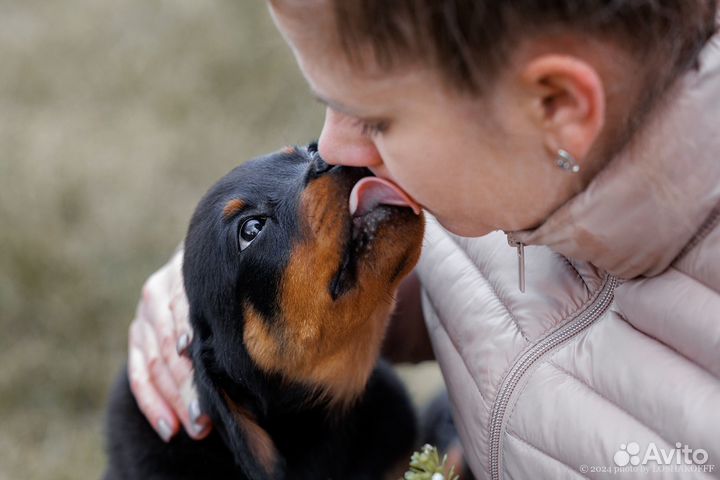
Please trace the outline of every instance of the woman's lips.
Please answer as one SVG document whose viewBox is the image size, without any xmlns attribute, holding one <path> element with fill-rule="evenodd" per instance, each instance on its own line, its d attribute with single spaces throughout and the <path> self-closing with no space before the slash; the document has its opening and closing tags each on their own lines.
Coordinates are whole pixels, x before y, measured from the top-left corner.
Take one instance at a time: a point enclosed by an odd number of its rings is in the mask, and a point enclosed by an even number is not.
<svg viewBox="0 0 720 480">
<path fill-rule="evenodd" d="M 411 208 L 416 215 L 420 214 L 421 208 L 419 204 L 413 200 L 395 184 L 387 180 L 372 176 L 363 178 L 357 182 L 350 193 L 349 202 L 349 208 L 351 216 L 360 216 L 364 215 L 375 208 L 379 205 L 390 205 Z"/>
</svg>

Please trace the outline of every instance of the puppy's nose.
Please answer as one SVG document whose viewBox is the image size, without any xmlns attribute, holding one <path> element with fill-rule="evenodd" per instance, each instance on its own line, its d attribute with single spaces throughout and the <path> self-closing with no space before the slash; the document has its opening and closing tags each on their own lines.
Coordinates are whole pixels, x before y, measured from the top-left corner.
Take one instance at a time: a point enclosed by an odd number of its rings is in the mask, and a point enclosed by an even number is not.
<svg viewBox="0 0 720 480">
<path fill-rule="evenodd" d="M 319 176 L 327 172 L 335 166 L 330 164 L 326 163 L 319 155 L 314 158 L 314 170 L 316 175 Z"/>
</svg>

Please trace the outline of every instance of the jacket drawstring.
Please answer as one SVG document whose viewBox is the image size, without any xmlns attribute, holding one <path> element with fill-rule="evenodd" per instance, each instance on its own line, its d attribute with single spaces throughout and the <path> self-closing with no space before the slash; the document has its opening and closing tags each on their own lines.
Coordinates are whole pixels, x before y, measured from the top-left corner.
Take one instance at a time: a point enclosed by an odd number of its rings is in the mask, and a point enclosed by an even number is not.
<svg viewBox="0 0 720 480">
<path fill-rule="evenodd" d="M 506 233 L 509 246 L 513 247 L 517 249 L 518 261 L 518 276 L 519 288 L 520 292 L 525 293 L 525 256 L 524 249 L 525 245 L 521 242 L 518 242 L 514 240 L 511 233 Z"/>
</svg>

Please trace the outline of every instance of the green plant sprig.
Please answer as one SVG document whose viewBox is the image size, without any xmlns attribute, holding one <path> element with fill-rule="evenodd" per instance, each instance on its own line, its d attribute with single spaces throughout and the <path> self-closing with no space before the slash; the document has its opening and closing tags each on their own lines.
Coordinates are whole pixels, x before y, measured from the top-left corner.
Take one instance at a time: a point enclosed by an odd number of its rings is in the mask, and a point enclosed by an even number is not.
<svg viewBox="0 0 720 480">
<path fill-rule="evenodd" d="M 447 472 L 447 455 L 443 455 L 442 460 L 436 447 L 426 444 L 421 450 L 413 453 L 410 460 L 409 469 L 403 476 L 403 480 L 459 480 L 459 478 L 454 472 L 454 466 Z"/>
</svg>

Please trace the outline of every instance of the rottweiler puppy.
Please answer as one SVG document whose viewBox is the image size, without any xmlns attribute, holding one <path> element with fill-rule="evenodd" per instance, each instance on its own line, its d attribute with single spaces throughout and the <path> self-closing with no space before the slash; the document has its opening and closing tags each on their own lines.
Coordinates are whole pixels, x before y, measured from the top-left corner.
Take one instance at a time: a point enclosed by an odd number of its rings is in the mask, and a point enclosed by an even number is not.
<svg viewBox="0 0 720 480">
<path fill-rule="evenodd" d="M 112 394 L 108 418 L 109 479 L 280 479 L 301 480 L 400 478 L 415 445 L 416 427 L 414 411 L 403 387 L 390 368 L 377 359 L 393 303 L 393 295 L 401 279 L 412 270 L 419 256 L 424 226 L 422 213 L 366 199 L 362 208 L 348 206 L 352 188 L 371 173 L 367 170 L 328 165 L 320 158 L 315 145 L 285 150 L 242 164 L 214 185 L 200 202 L 192 218 L 185 242 L 183 274 L 194 335 L 191 351 L 201 406 L 213 418 L 214 432 L 204 441 L 193 441 L 183 433 L 167 444 L 161 441 L 137 407 L 123 370 Z"/>
</svg>

